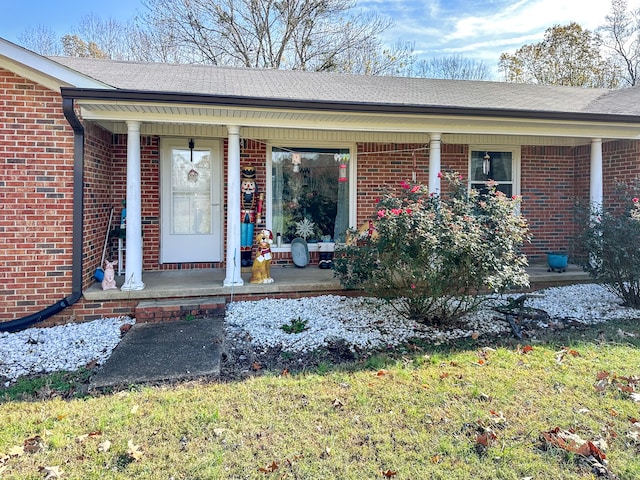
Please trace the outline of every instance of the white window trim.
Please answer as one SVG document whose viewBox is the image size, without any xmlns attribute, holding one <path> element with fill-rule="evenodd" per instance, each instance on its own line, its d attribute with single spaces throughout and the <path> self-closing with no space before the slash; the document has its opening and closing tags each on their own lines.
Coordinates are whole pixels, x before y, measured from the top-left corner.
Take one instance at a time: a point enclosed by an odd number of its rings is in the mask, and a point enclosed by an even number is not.
<svg viewBox="0 0 640 480">
<path fill-rule="evenodd" d="M 265 202 L 266 214 L 265 221 L 267 229 L 272 230 L 272 197 L 273 193 L 272 176 L 272 154 L 273 148 L 299 147 L 316 148 L 348 149 L 350 156 L 348 167 L 349 205 L 349 228 L 354 228 L 357 216 L 357 190 L 356 185 L 357 179 L 356 175 L 357 171 L 357 144 L 317 142 L 295 141 L 267 142 L 266 169 L 266 187 Z M 274 252 L 290 252 L 291 248 L 290 244 L 284 244 L 280 247 L 275 246 L 275 237 L 274 243 L 270 249 Z M 308 244 L 309 252 L 318 251 L 318 244 Z"/>
<path fill-rule="evenodd" d="M 513 185 L 512 194 L 516 196 L 521 196 L 521 146 L 493 145 L 469 145 L 469 149 L 467 163 L 467 187 L 469 191 L 471 188 L 471 157 L 473 151 L 483 151 L 510 152 L 512 155 L 512 163 Z"/>
</svg>

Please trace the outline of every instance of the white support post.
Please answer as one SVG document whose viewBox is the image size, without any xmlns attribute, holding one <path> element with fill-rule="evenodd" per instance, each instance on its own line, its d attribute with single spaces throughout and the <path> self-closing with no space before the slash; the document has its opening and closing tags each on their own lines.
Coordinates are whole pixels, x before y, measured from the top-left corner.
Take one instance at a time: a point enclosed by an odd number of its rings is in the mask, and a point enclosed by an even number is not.
<svg viewBox="0 0 640 480">
<path fill-rule="evenodd" d="M 591 140 L 591 152 L 590 175 L 590 202 L 591 206 L 594 211 L 599 211 L 603 204 L 603 165 L 602 140 L 598 138 Z"/>
<path fill-rule="evenodd" d="M 431 133 L 430 136 L 429 165 L 429 193 L 439 195 L 441 191 L 441 183 L 439 175 L 441 171 L 441 133 Z"/>
<path fill-rule="evenodd" d="M 226 250 L 226 275 L 222 286 L 240 286 L 244 284 L 241 274 L 241 254 L 240 250 L 241 244 L 241 214 L 240 203 L 241 199 L 240 168 L 240 147 L 239 143 L 240 137 L 240 126 L 227 126 L 228 134 L 227 189 L 227 227 Z"/>
<path fill-rule="evenodd" d="M 127 193 L 126 198 L 127 214 L 126 237 L 126 266 L 124 283 L 120 288 L 124 291 L 134 291 L 141 290 L 145 287 L 142 277 L 142 238 L 141 215 L 141 182 L 140 121 L 127 121 L 128 134 L 127 141 Z"/>
</svg>

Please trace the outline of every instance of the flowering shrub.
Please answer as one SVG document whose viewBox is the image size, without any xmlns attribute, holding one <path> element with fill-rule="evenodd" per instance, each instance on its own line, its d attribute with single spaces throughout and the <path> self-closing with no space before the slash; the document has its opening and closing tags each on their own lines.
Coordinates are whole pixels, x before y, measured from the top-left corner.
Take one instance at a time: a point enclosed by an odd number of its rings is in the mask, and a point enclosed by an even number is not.
<svg viewBox="0 0 640 480">
<path fill-rule="evenodd" d="M 584 257 L 580 263 L 590 276 L 603 284 L 607 289 L 620 298 L 625 306 L 640 308 L 640 201 L 638 197 L 632 197 L 632 191 L 640 191 L 640 179 L 627 183 L 618 183 L 616 191 L 621 198 L 613 201 L 614 206 L 620 204 L 621 208 L 608 210 L 598 207 L 593 207 L 586 213 L 582 211 L 581 224 L 585 226 L 579 237 L 579 243 Z"/>
<path fill-rule="evenodd" d="M 479 305 L 481 298 L 477 295 L 480 291 L 505 289 L 510 286 L 527 286 L 526 257 L 518 250 L 529 234 L 526 222 L 517 212 L 519 198 L 508 198 L 492 184 L 488 184 L 488 194 L 482 195 L 475 190 L 468 192 L 466 184 L 459 175 L 450 173 L 441 175 L 451 186 L 451 193 L 445 197 L 429 195 L 426 186 L 402 183 L 399 191 L 387 192 L 379 202 L 373 223 L 374 231 L 350 232 L 351 242 L 337 249 L 334 264 L 335 273 L 345 287 L 360 289 L 390 302 L 402 316 L 424 323 L 446 324 Z"/>
</svg>

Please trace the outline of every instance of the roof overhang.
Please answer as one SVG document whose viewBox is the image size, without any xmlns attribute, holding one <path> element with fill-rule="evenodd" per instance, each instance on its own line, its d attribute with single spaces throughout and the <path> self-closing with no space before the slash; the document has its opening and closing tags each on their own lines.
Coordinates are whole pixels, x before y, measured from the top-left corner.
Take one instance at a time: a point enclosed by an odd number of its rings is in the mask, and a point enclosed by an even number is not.
<svg viewBox="0 0 640 480">
<path fill-rule="evenodd" d="M 98 81 L 15 44 L 0 37 L 0 66 L 21 76 L 56 91 L 62 86 L 68 86 L 98 89 L 102 91 L 114 88 Z"/>
<path fill-rule="evenodd" d="M 246 127 L 287 128 L 321 130 L 414 133 L 441 132 L 467 134 L 502 135 L 525 135 L 558 137 L 640 139 L 640 116 L 605 114 L 587 114 L 579 112 L 559 112 L 461 108 L 453 107 L 375 103 L 325 102 L 309 100 L 241 97 L 158 92 L 72 88 L 61 88 L 63 97 L 75 99 L 82 108 L 83 118 L 96 121 L 119 122 L 130 120 L 167 123 L 237 125 Z"/>
</svg>

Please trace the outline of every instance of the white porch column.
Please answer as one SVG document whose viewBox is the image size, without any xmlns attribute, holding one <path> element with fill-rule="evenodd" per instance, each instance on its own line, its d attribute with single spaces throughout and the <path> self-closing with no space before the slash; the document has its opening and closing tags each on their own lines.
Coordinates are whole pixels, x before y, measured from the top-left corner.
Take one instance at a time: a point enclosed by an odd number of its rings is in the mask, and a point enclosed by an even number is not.
<svg viewBox="0 0 640 480">
<path fill-rule="evenodd" d="M 142 290 L 145 286 L 142 279 L 142 239 L 141 216 L 141 184 L 140 137 L 140 121 L 127 121 L 128 132 L 127 143 L 127 183 L 126 206 L 127 210 L 126 227 L 126 261 L 125 278 L 121 290 L 127 291 Z"/>
<path fill-rule="evenodd" d="M 602 144 L 602 140 L 598 138 L 591 139 L 591 152 L 590 175 L 590 202 L 593 209 L 600 209 L 603 203 L 603 167 Z"/>
<path fill-rule="evenodd" d="M 429 165 L 429 194 L 440 194 L 441 190 L 441 182 L 439 176 L 438 176 L 441 171 L 441 133 L 431 133 L 430 136 Z"/>
<path fill-rule="evenodd" d="M 239 139 L 240 127 L 233 125 L 227 127 L 228 132 L 227 189 L 227 220 L 226 255 L 226 275 L 222 286 L 244 285 L 241 275 L 241 254 L 240 250 L 241 242 L 241 230 L 240 219 L 241 215 L 240 202 L 241 197 L 240 172 L 240 152 Z"/>
</svg>

